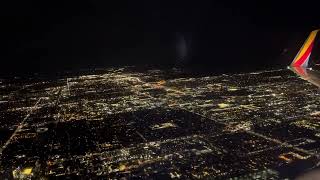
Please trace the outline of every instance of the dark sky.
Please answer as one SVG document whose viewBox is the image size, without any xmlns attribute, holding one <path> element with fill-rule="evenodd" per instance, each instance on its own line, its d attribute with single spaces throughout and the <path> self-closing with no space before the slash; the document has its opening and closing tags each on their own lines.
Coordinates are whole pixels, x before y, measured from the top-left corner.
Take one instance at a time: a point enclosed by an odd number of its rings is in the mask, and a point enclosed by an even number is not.
<svg viewBox="0 0 320 180">
<path fill-rule="evenodd" d="M 319 27 L 320 14 L 317 5 L 311 2 L 275 1 L 262 2 L 236 1 L 167 1 L 109 1 L 81 0 L 58 1 L 9 1 L 1 5 L 2 19 L 1 36 L 4 50 L 1 54 L 1 74 L 18 74 L 38 72 L 51 73 L 67 70 L 72 70 L 76 71 L 83 68 L 106 67 L 124 65 L 154 65 L 171 67 L 175 66 L 202 69 L 208 69 L 214 71 L 242 71 L 268 68 L 287 65 L 294 56 L 298 48 L 303 42 L 310 30 Z"/>
</svg>

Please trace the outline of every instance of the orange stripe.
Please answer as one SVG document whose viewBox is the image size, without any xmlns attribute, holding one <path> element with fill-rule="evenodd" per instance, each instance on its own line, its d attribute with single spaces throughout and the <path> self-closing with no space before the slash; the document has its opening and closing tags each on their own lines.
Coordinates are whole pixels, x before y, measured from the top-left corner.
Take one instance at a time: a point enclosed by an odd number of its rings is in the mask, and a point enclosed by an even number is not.
<svg viewBox="0 0 320 180">
<path fill-rule="evenodd" d="M 311 32 L 308 38 L 303 46 L 300 50 L 298 55 L 296 57 L 294 61 L 295 64 L 297 60 L 298 61 L 306 52 L 307 51 L 314 40 L 316 36 L 316 35 L 319 30 L 315 30 Z"/>
<path fill-rule="evenodd" d="M 303 53 L 303 56 L 295 62 L 294 63 L 295 66 L 301 66 L 307 59 L 311 53 L 313 46 L 313 41 L 305 53 L 304 55 Z"/>
</svg>

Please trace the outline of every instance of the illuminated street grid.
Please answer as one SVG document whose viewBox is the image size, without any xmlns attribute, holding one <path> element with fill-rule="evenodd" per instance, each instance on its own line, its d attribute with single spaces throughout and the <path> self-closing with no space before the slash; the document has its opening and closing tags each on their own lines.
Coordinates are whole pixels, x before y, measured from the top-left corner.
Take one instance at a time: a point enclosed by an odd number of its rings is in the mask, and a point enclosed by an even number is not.
<svg viewBox="0 0 320 180">
<path fill-rule="evenodd" d="M 24 80 L 20 79 L 0 80 L 0 129 L 1 177 L 17 178 L 65 176 L 99 176 L 107 178 L 202 178 L 206 177 L 252 179 L 275 179 L 295 176 L 310 168 L 317 166 L 320 147 L 320 120 L 320 96 L 318 88 L 299 78 L 289 70 L 280 70 L 243 74 L 211 76 L 193 75 L 181 72 L 175 69 L 166 71 L 154 70 L 136 70 L 131 67 L 106 70 L 101 74 L 79 76 L 54 80 Z"/>
</svg>

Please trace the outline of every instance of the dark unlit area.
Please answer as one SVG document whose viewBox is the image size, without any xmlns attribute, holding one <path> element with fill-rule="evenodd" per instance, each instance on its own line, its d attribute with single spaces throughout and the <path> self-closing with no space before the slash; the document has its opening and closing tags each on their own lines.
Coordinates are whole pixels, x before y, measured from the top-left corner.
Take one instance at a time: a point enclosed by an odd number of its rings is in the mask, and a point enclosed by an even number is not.
<svg viewBox="0 0 320 180">
<path fill-rule="evenodd" d="M 174 67 L 193 68 L 197 70 L 234 72 L 232 71 L 249 71 L 282 66 L 291 61 L 296 51 L 300 47 L 308 32 L 316 27 L 318 15 L 313 7 L 304 8 L 304 5 L 284 2 L 219 2 L 205 1 L 197 2 L 193 1 L 165 2 L 160 1 L 118 2 L 92 1 L 56 1 L 51 3 L 42 1 L 36 1 L 6 2 L 2 9 L 4 15 L 3 28 L 1 34 L 5 48 L 1 54 L 2 63 L 1 74 L 6 75 L 11 74 L 54 73 L 67 70 L 76 71 L 83 69 L 104 68 L 113 66 L 134 65 L 142 66 L 147 65 L 166 67 Z M 183 58 L 181 58 L 181 49 L 183 49 Z"/>
</svg>

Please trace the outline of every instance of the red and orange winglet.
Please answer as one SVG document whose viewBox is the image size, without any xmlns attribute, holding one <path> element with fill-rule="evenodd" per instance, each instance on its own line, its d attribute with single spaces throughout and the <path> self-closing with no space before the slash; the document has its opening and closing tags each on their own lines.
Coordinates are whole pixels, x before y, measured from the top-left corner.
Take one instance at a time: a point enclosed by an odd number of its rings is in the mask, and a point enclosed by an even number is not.
<svg viewBox="0 0 320 180">
<path fill-rule="evenodd" d="M 308 63 L 310 58 L 314 43 L 315 39 L 315 38 L 317 34 L 320 29 L 319 29 L 311 32 L 309 36 L 301 48 L 291 64 L 291 66 L 296 67 L 304 67 L 304 68 L 308 67 Z"/>
</svg>

